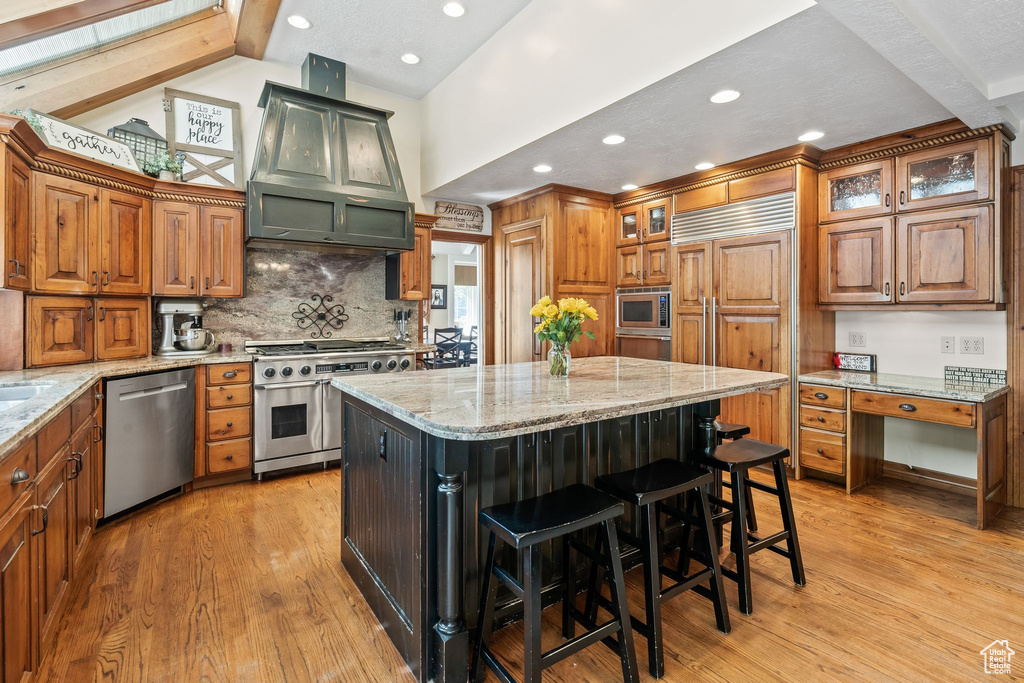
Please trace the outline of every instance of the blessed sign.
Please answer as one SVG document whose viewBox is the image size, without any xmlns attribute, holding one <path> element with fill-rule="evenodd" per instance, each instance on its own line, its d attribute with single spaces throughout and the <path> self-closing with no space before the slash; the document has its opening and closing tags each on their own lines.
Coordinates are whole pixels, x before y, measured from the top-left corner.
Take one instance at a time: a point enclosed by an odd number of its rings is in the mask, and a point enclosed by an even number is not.
<svg viewBox="0 0 1024 683">
<path fill-rule="evenodd" d="M 75 153 L 92 159 L 137 172 L 141 171 L 129 147 L 122 143 L 100 134 L 68 123 L 59 119 L 29 109 L 27 113 L 35 118 L 42 128 L 42 136 L 47 145 Z"/>
<path fill-rule="evenodd" d="M 436 201 L 434 213 L 440 217 L 434 226 L 436 229 L 481 232 L 483 228 L 484 220 L 483 208 L 479 206 L 462 204 L 445 201 Z"/>
</svg>

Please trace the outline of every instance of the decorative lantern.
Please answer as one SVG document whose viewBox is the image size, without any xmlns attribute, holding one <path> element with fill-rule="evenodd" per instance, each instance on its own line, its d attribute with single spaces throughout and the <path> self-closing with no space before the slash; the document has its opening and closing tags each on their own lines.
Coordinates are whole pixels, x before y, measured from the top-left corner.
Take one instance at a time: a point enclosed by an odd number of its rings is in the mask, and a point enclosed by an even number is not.
<svg viewBox="0 0 1024 683">
<path fill-rule="evenodd" d="M 146 161 L 154 158 L 168 151 L 167 141 L 149 126 L 147 121 L 132 117 L 128 122 L 108 129 L 108 136 L 124 143 L 132 150 L 140 166 L 144 165 Z"/>
</svg>

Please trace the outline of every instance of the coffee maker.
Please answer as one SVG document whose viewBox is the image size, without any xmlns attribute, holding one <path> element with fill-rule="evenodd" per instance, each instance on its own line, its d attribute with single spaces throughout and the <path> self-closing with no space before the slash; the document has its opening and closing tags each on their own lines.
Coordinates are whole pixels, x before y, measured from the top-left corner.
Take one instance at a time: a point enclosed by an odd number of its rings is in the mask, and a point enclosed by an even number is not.
<svg viewBox="0 0 1024 683">
<path fill-rule="evenodd" d="M 154 355 L 161 356 L 174 356 L 197 357 L 213 353 L 215 349 L 215 339 L 213 333 L 203 328 L 203 315 L 206 305 L 202 301 L 195 299 L 164 299 L 159 301 L 156 308 L 161 334 L 159 346 Z"/>
</svg>

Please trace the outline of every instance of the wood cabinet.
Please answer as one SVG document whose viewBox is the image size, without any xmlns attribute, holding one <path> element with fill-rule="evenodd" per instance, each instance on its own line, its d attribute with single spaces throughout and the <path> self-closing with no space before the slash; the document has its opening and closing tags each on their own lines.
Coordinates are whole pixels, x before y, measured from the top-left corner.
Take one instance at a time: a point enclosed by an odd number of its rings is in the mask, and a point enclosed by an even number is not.
<svg viewBox="0 0 1024 683">
<path fill-rule="evenodd" d="M 643 245 L 642 262 L 642 277 L 644 286 L 670 285 L 670 255 L 671 245 L 667 242 Z"/>
<path fill-rule="evenodd" d="M 893 274 L 893 219 L 889 217 L 856 220 L 820 226 L 819 235 L 819 295 L 821 303 L 889 303 L 894 301 Z"/>
<path fill-rule="evenodd" d="M 671 246 L 667 241 L 650 244 L 645 244 L 628 247 L 620 247 L 616 249 L 616 287 L 631 287 L 669 285 L 671 281 L 670 270 L 670 256 Z"/>
<path fill-rule="evenodd" d="M 423 214 L 417 214 L 413 250 L 390 254 L 385 259 L 386 272 L 385 297 L 390 300 L 398 299 L 402 300 L 423 301 L 429 299 L 430 287 L 432 254 L 431 225 L 437 220 L 436 216 L 427 217 Z"/>
<path fill-rule="evenodd" d="M 618 223 L 615 242 L 617 246 L 632 246 L 640 243 L 640 230 L 642 223 L 642 205 L 637 204 L 619 209 L 618 214 Z"/>
<path fill-rule="evenodd" d="M 250 472 L 252 467 L 252 365 L 248 363 L 221 363 L 198 368 L 196 374 L 196 442 L 194 476 L 198 479 L 212 475 L 234 474 L 243 476 Z"/>
<path fill-rule="evenodd" d="M 993 270 L 994 266 L 992 214 L 992 206 L 959 207 L 897 217 L 897 278 L 899 282 L 897 300 L 903 302 L 987 302 L 993 300 Z"/>
<path fill-rule="evenodd" d="M 636 246 L 620 247 L 616 249 L 616 287 L 638 287 L 643 285 L 642 270 L 642 246 Z"/>
<path fill-rule="evenodd" d="M 33 287 L 34 292 L 53 294 L 91 294 L 99 291 L 99 271 L 100 267 L 98 229 L 99 192 L 95 187 L 87 183 L 47 174 L 34 174 L 34 251 L 33 258 L 35 273 Z"/>
<path fill-rule="evenodd" d="M 27 296 L 26 301 L 27 333 L 26 346 L 26 366 L 37 367 L 78 363 L 92 361 L 144 357 L 150 354 L 150 307 L 147 299 L 135 299 Z"/>
<path fill-rule="evenodd" d="M 202 296 L 227 298 L 243 296 L 245 265 L 245 255 L 243 213 L 241 209 L 207 206 L 202 206 L 200 210 L 200 271 L 202 278 L 199 291 Z"/>
<path fill-rule="evenodd" d="M 828 170 L 819 174 L 819 219 L 823 222 L 890 214 L 896 209 L 893 194 L 893 159 L 884 159 Z"/>
<path fill-rule="evenodd" d="M 4 276 L 2 283 L 4 288 L 28 291 L 31 286 L 31 199 L 32 195 L 31 172 L 27 163 L 5 145 L 0 144 L 0 171 L 3 175 L 0 185 L 0 216 L 4 221 L 4 226 L 0 233 L 0 254 Z"/>
<path fill-rule="evenodd" d="M 151 200 L 134 194 L 104 189 L 100 193 L 100 215 L 99 254 L 100 280 L 99 291 L 105 294 L 148 295 L 150 291 L 151 213 Z"/>
<path fill-rule="evenodd" d="M 70 556 L 73 567 L 77 568 L 93 529 L 95 511 L 93 497 L 94 461 L 92 444 L 94 437 L 94 419 L 91 413 L 86 422 L 79 427 L 71 442 L 71 450 L 67 475 L 68 487 L 69 535 L 71 542 Z M 91 403 L 92 397 L 86 393 L 86 397 Z"/>
<path fill-rule="evenodd" d="M 979 138 L 973 140 L 916 151 L 896 157 L 897 204 L 900 211 L 930 208 L 990 200 L 992 196 L 992 140 L 988 138 Z"/>
<path fill-rule="evenodd" d="M 650 242 L 655 242 L 668 240 L 670 236 L 670 228 L 671 198 L 664 198 L 620 209 L 618 213 L 618 228 L 616 239 L 616 246 L 627 246 Z"/>
<path fill-rule="evenodd" d="M 152 264 L 153 294 L 164 296 L 197 296 L 199 292 L 198 274 L 199 262 L 199 206 L 184 202 L 154 201 L 153 206 L 153 231 Z"/>
<path fill-rule="evenodd" d="M 545 274 L 543 257 L 545 246 L 546 225 L 543 218 L 506 226 L 500 226 L 496 235 L 496 288 L 499 299 L 496 320 L 497 362 L 504 363 L 528 362 L 542 359 L 542 346 L 533 333 L 536 320 L 528 314 L 533 304 L 544 295 L 550 283 Z"/>
<path fill-rule="evenodd" d="M 34 583 L 32 557 L 32 530 L 40 515 L 33 513 L 33 493 L 24 492 L 15 502 L 12 510 L 0 517 L 0 622 L 0 672 L 4 683 L 14 683 L 29 680 L 34 667 L 33 638 L 34 611 L 35 603 L 32 589 Z"/>
<path fill-rule="evenodd" d="M 59 621 L 61 604 L 70 583 L 72 570 L 71 553 L 73 545 L 70 522 L 72 518 L 68 481 L 70 447 L 66 444 L 39 476 L 36 485 L 35 503 L 41 510 L 37 523 L 38 534 L 34 536 L 35 546 L 33 550 L 36 568 L 36 597 L 39 652 L 49 649 Z"/>
</svg>

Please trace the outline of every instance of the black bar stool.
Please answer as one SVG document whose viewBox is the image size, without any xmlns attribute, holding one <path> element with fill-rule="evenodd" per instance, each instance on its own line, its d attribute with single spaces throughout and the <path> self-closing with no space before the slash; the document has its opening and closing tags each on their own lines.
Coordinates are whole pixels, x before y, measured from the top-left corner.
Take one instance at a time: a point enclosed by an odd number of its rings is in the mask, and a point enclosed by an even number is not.
<svg viewBox="0 0 1024 683">
<path fill-rule="evenodd" d="M 480 520 L 490 531 L 477 630 L 470 671 L 471 681 L 483 681 L 483 662 L 505 683 L 515 682 L 512 676 L 488 648 L 493 622 L 498 579 L 523 601 L 524 641 L 524 682 L 535 683 L 540 682 L 543 669 L 585 648 L 602 640 L 620 655 L 624 682 L 639 680 L 614 519 L 624 513 L 623 503 L 587 485 L 574 484 L 562 489 L 536 497 L 480 510 Z M 541 569 L 542 543 L 561 537 L 563 568 L 562 634 L 566 641 L 546 653 L 541 650 Z M 577 583 L 574 564 L 570 560 L 570 549 L 580 551 L 593 562 L 603 565 L 612 573 L 612 620 L 598 626 L 575 607 Z M 498 538 L 522 552 L 522 584 L 505 569 L 496 565 L 495 553 Z M 600 524 L 599 538 L 608 550 L 606 555 L 572 537 L 573 532 Z M 586 633 L 574 638 L 576 621 L 590 629 Z M 619 632 L 617 640 L 610 637 Z"/>
<path fill-rule="evenodd" d="M 725 440 L 737 440 L 750 433 L 750 427 L 746 425 L 724 422 L 717 419 L 714 424 L 717 432 L 718 446 Z M 752 490 L 747 487 L 746 494 L 746 500 L 748 527 L 750 531 L 757 532 L 756 513 L 753 503 Z"/>
<path fill-rule="evenodd" d="M 636 506 L 640 509 L 642 538 L 638 539 L 627 532 L 621 531 L 622 538 L 641 550 L 644 569 L 646 623 L 631 616 L 633 628 L 647 638 L 650 674 L 659 679 L 664 673 L 664 650 L 662 640 L 661 603 L 692 589 L 713 602 L 718 629 L 724 633 L 731 631 L 708 498 L 707 487 L 715 481 L 712 473 L 673 459 L 661 459 L 636 469 L 597 477 L 595 487 Z M 662 512 L 684 522 L 683 545 L 688 544 L 690 525 L 695 525 L 702 552 L 699 556 L 706 568 L 690 576 L 663 565 L 663 549 L 661 519 Z M 596 567 L 592 571 L 587 596 L 587 612 L 591 622 L 596 619 L 598 603 L 611 611 L 611 606 L 599 595 Z M 664 501 L 679 494 L 686 494 L 692 503 L 684 513 Z M 663 574 L 676 582 L 667 589 L 662 589 Z M 691 550 L 690 556 L 698 555 Z"/>
<path fill-rule="evenodd" d="M 784 461 L 790 454 L 787 448 L 751 439 L 742 439 L 723 444 L 714 449 L 712 457 L 708 458 L 698 455 L 705 464 L 719 471 L 730 473 L 733 501 L 727 501 L 713 495 L 710 501 L 726 510 L 713 516 L 715 525 L 723 525 L 727 521 L 731 523 L 731 550 L 736 555 L 737 570 L 733 571 L 723 567 L 722 574 L 738 583 L 740 610 L 745 614 L 752 613 L 752 597 L 749 559 L 753 553 L 766 549 L 789 558 L 794 582 L 801 586 L 805 585 L 805 575 L 797 535 L 795 520 Z M 762 539 L 751 533 L 747 528 L 747 488 L 755 488 L 778 497 L 784 530 Z M 772 463 L 776 486 L 773 487 L 748 478 L 748 472 L 752 467 Z M 685 573 L 688 565 L 688 557 L 681 557 L 680 565 Z M 787 549 L 776 547 L 782 541 L 786 542 Z"/>
</svg>

